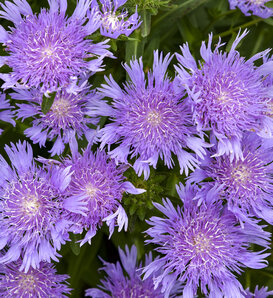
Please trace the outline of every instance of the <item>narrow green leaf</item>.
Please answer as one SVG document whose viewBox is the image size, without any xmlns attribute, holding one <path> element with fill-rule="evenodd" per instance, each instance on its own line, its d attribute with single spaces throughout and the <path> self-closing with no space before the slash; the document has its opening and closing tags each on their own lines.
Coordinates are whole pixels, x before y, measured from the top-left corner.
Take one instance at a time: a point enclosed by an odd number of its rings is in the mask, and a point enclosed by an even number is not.
<svg viewBox="0 0 273 298">
<path fill-rule="evenodd" d="M 141 27 L 141 35 L 143 38 L 148 36 L 150 34 L 151 24 L 151 14 L 148 10 L 144 10 L 140 13 L 142 22 Z"/>
<path fill-rule="evenodd" d="M 56 94 L 56 92 L 53 92 L 49 94 L 49 97 L 48 97 L 44 95 L 43 94 L 43 99 L 41 107 L 43 113 L 46 114 L 47 114 L 51 107 L 54 101 Z"/>
<path fill-rule="evenodd" d="M 135 40 L 128 40 L 126 43 L 126 62 L 129 63 L 129 62 L 133 57 L 133 59 L 138 58 L 141 56 L 142 56 L 144 47 L 144 41 L 141 40 L 140 30 L 136 30 L 133 35 L 133 38 L 134 36 Z"/>
<path fill-rule="evenodd" d="M 71 238 L 70 247 L 73 253 L 77 256 L 80 254 L 80 244 L 76 242 L 81 239 L 81 235 L 73 234 L 72 233 Z"/>
</svg>

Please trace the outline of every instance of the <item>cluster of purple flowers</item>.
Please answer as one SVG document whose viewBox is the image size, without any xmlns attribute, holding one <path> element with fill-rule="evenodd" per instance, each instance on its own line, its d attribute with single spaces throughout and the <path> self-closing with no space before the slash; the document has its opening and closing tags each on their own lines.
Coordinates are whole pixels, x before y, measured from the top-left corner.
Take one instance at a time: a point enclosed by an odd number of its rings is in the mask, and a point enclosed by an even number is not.
<svg viewBox="0 0 273 298">
<path fill-rule="evenodd" d="M 268 2 L 270 2 L 270 0 L 229 0 L 230 8 L 231 9 L 239 8 L 246 16 L 255 15 L 265 19 L 270 17 L 273 16 L 273 10 L 272 8 L 265 5 Z"/>
<path fill-rule="evenodd" d="M 5 147 L 9 162 L 0 154 L 0 294 L 9 297 L 64 297 L 71 292 L 66 281 L 68 275 L 58 275 L 51 262 L 58 261 L 61 246 L 71 239 L 69 233 L 84 234 L 79 246 L 91 241 L 105 221 L 111 238 L 115 228 L 127 230 L 128 218 L 122 203 L 123 193 L 138 195 L 146 191 L 136 187 L 125 178 L 125 171 L 131 167 L 140 178 L 149 179 L 151 167 L 156 168 L 161 159 L 168 169 L 179 166 L 181 175 L 187 176 L 185 186 L 181 183 L 176 188 L 182 204 L 176 207 L 167 199 L 153 205 L 164 215 L 150 217 L 146 243 L 154 245 L 157 257 L 152 260 L 152 253 L 146 255 L 145 264 L 137 264 L 137 246 L 119 251 L 121 263 L 114 264 L 103 261 L 103 269 L 107 274 L 100 287 L 87 290 L 85 295 L 93 297 L 178 297 L 195 297 L 199 289 L 204 295 L 212 297 L 245 297 L 270 295 L 266 288 L 256 288 L 254 294 L 244 289 L 236 277 L 246 268 L 260 269 L 266 267 L 271 235 L 259 221 L 273 222 L 272 176 L 273 164 L 272 77 L 273 63 L 268 50 L 259 53 L 247 60 L 235 49 L 248 32 L 238 34 L 229 52 L 223 51 L 221 39 L 212 50 L 213 34 L 209 35 L 208 43 L 203 42 L 200 49 L 201 61 L 195 61 L 187 43 L 181 46 L 181 54 L 176 53 L 175 78 L 169 77 L 168 70 L 174 55 L 154 51 L 153 67 L 146 71 L 141 57 L 123 65 L 129 79 L 120 87 L 111 74 L 96 91 L 88 83 L 88 79 L 104 69 L 104 57 L 114 58 L 107 40 L 94 43 L 91 35 L 100 29 L 100 35 L 116 39 L 122 34 L 128 36 L 142 24 L 136 10 L 130 17 L 127 10 L 118 11 L 127 0 L 79 0 L 71 17 L 66 16 L 67 0 L 48 0 L 49 9 L 42 9 L 38 15 L 34 13 L 26 0 L 14 0 L 1 4 L 0 17 L 12 22 L 14 26 L 6 30 L 0 25 L 0 42 L 4 45 L 7 55 L 0 57 L 0 66 L 7 64 L 13 71 L 0 75 L 3 90 L 14 89 L 9 95 L 16 103 L 16 107 L 11 107 L 4 94 L 0 93 L 0 120 L 16 125 L 14 118 L 29 122 L 24 134 L 34 143 L 43 148 L 48 140 L 53 144 L 49 152 L 56 159 L 34 158 L 31 145 L 25 141 Z M 251 11 L 262 18 L 273 14 L 265 5 L 266 1 L 230 1 L 231 8 L 239 7 L 246 15 Z M 84 140 L 89 145 L 80 152 L 78 140 Z M 109 117 L 104 127 L 98 127 L 101 116 Z M 259 59 L 263 61 L 259 67 L 254 64 Z M 92 146 L 98 143 L 96 151 L 92 152 Z M 253 243 L 260 249 L 252 250 Z M 71 154 L 62 156 L 69 149 Z"/>
<path fill-rule="evenodd" d="M 13 0 L 1 4 L 0 17 L 15 24 L 7 30 L 0 26 L 0 40 L 4 47 L 7 55 L 0 58 L 0 66 L 5 64 L 11 68 L 11 72 L 0 75 L 4 83 L 1 87 L 5 90 L 12 88 L 11 98 L 17 102 L 16 108 L 11 106 L 3 93 L 0 97 L 0 119 L 15 126 L 14 117 L 30 123 L 24 133 L 34 144 L 38 143 L 40 147 L 45 146 L 47 141 L 51 141 L 53 145 L 50 152 L 52 156 L 61 155 L 68 144 L 72 155 L 59 161 L 40 158 L 34 159 L 31 145 L 25 141 L 4 147 L 10 163 L 0 156 L 1 173 L 0 177 L 0 250 L 0 293 L 6 296 L 14 297 L 63 297 L 70 292 L 66 280 L 69 276 L 57 274 L 50 261 L 58 261 L 60 246 L 70 240 L 69 232 L 78 234 L 87 231 L 80 244 L 88 243 L 105 221 L 109 227 L 110 237 L 115 227 L 127 229 L 128 221 L 126 213 L 121 204 L 123 192 L 138 194 L 144 191 L 133 186 L 123 175 L 128 166 L 118 166 L 102 150 L 92 154 L 91 146 L 97 139 L 97 127 L 100 115 L 94 112 L 98 107 L 107 105 L 101 101 L 101 95 L 88 85 L 88 78 L 103 69 L 103 61 L 105 57 L 114 58 L 105 39 L 96 43 L 92 41 L 92 34 L 100 28 L 101 35 L 116 38 L 121 34 L 128 35 L 141 25 L 137 12 L 130 17 L 124 9 L 121 13 L 117 9 L 127 1 L 102 1 L 102 13 L 96 1 L 79 0 L 71 17 L 66 16 L 67 0 L 48 0 L 49 9 L 41 9 L 39 14 L 34 13 L 26 0 Z M 78 151 L 78 139 L 84 139 L 89 145 L 82 155 Z"/>
</svg>

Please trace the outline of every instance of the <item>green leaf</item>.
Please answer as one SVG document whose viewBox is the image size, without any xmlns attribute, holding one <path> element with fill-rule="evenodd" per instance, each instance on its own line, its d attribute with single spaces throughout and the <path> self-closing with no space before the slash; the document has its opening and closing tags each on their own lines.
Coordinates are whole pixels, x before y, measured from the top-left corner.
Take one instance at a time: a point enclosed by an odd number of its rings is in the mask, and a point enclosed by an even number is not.
<svg viewBox="0 0 273 298">
<path fill-rule="evenodd" d="M 73 234 L 72 233 L 71 238 L 70 247 L 73 253 L 77 256 L 80 254 L 80 244 L 76 242 L 81 239 L 81 235 Z"/>
<path fill-rule="evenodd" d="M 56 92 L 53 92 L 49 94 L 49 97 L 48 97 L 44 95 L 43 94 L 43 99 L 41 107 L 43 113 L 46 114 L 47 114 L 53 104 L 56 94 Z"/>
<path fill-rule="evenodd" d="M 147 10 L 145 10 L 140 13 L 142 22 L 141 27 L 141 35 L 143 38 L 148 36 L 150 34 L 151 24 L 151 13 Z"/>
<path fill-rule="evenodd" d="M 272 26 L 273 26 L 273 19 L 271 18 L 266 18 L 268 19 L 263 19 L 263 23 L 264 22 L 269 25 Z"/>
<path fill-rule="evenodd" d="M 133 34 L 133 38 L 135 38 L 134 40 L 130 40 L 126 41 L 126 62 L 129 63 L 131 59 L 140 58 L 138 57 L 142 56 L 144 47 L 144 43 L 141 39 L 140 30 L 135 30 L 135 31 Z"/>
<path fill-rule="evenodd" d="M 116 40 L 111 40 L 111 48 L 114 52 L 117 51 L 117 45 Z"/>
</svg>

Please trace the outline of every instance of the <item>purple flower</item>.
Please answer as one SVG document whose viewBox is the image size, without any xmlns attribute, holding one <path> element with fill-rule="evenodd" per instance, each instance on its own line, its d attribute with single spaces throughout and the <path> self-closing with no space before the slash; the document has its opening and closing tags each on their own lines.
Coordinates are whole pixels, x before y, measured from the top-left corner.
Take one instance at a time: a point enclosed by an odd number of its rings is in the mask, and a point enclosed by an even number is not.
<svg viewBox="0 0 273 298">
<path fill-rule="evenodd" d="M 43 94 L 36 89 L 28 90 L 17 89 L 17 93 L 12 93 L 11 95 L 13 99 L 26 101 L 28 103 L 18 104 L 17 117 L 23 119 L 31 117 L 35 119 L 32 122 L 32 127 L 27 128 L 25 131 L 25 135 L 29 137 L 34 143 L 39 143 L 40 146 L 45 146 L 46 140 L 54 141 L 54 144 L 50 152 L 52 156 L 61 154 L 65 148 L 65 144 L 76 142 L 76 139 L 85 136 L 88 142 L 93 142 L 95 138 L 96 132 L 94 125 L 98 124 L 98 119 L 91 110 L 94 105 L 99 106 L 100 104 L 99 96 L 94 91 L 90 91 L 86 86 L 82 85 L 76 92 L 72 93 L 64 89 L 57 92 L 53 103 L 49 111 L 45 115 L 42 111 Z M 93 125 L 93 129 L 89 126 Z"/>
<path fill-rule="evenodd" d="M 263 84 L 263 78 L 272 71 L 272 62 L 265 63 L 259 67 L 254 67 L 254 61 L 266 55 L 268 50 L 257 54 L 248 60 L 245 60 L 235 49 L 239 43 L 247 33 L 245 30 L 241 35 L 238 35 L 228 53 L 218 50 L 223 45 L 219 40 L 214 51 L 211 50 L 213 35 L 209 35 L 208 47 L 203 41 L 200 52 L 203 60 L 197 64 L 189 50 L 188 44 L 185 44 L 181 47 L 182 55 L 177 54 L 177 58 L 180 64 L 176 68 L 178 75 L 176 82 L 177 85 L 181 84 L 182 90 L 186 87 L 189 97 L 192 101 L 193 117 L 199 131 L 211 130 L 218 140 L 217 155 L 229 154 L 233 157 L 242 158 L 242 153 L 240 144 L 243 131 L 257 131 L 261 130 L 261 123 L 268 108 L 267 104 L 268 98 L 272 96 L 270 88 Z"/>
<path fill-rule="evenodd" d="M 193 170 L 198 165 L 198 161 L 195 154 L 202 158 L 205 153 L 204 147 L 208 145 L 199 137 L 195 136 L 197 132 L 192 122 L 192 114 L 189 105 L 181 99 L 184 94 L 175 92 L 173 82 L 166 76 L 166 71 L 172 57 L 168 54 L 163 60 L 162 52 L 160 56 L 156 50 L 154 56 L 153 70 L 148 72 L 148 83 L 146 80 L 141 59 L 131 61 L 130 66 L 125 63 L 124 67 L 132 81 L 126 83 L 123 91 L 113 79 L 112 76 L 106 78 L 107 86 L 105 83 L 99 90 L 104 96 L 113 98 L 113 106 L 111 110 L 106 112 L 102 109 L 98 112 L 102 115 L 107 115 L 111 117 L 112 123 L 108 124 L 100 130 L 101 138 L 101 148 L 106 145 L 119 144 L 116 148 L 109 152 L 110 156 L 114 158 L 119 162 L 127 162 L 128 155 L 132 158 L 137 157 L 133 167 L 139 176 L 144 172 L 144 178 L 148 179 L 150 171 L 148 166 L 152 165 L 155 169 L 159 158 L 164 159 L 164 162 L 170 169 L 173 165 L 172 153 L 177 156 L 181 170 L 188 174 L 189 170 Z M 195 153 L 190 153 L 184 149 L 190 149 Z"/>
<path fill-rule="evenodd" d="M 0 26 L 0 41 L 6 46 L 6 50 L 9 56 L 1 58 L 0 64 L 7 64 L 14 71 L 9 75 L 3 75 L 1 78 L 7 82 L 2 87 L 7 88 L 12 87 L 18 83 L 28 88 L 33 87 L 39 88 L 40 86 L 44 92 L 48 90 L 53 91 L 60 87 L 67 86 L 70 82 L 71 77 L 88 75 L 94 72 L 101 70 L 102 59 L 106 56 L 112 56 L 104 42 L 94 44 L 91 40 L 85 38 L 98 29 L 100 22 L 98 15 L 95 11 L 89 9 L 91 2 L 90 0 L 79 0 L 74 12 L 70 18 L 65 16 L 67 5 L 67 0 L 48 0 L 50 9 L 42 9 L 39 15 L 34 14 L 26 0 L 14 0 L 14 3 L 7 1 L 1 5 L 3 10 L 0 13 L 0 17 L 4 18 L 14 23 L 14 27 L 7 32 Z"/>
<path fill-rule="evenodd" d="M 63 218 L 63 204 L 64 198 L 63 194 L 70 181 L 70 167 L 62 169 L 56 166 L 52 165 L 48 171 L 41 167 L 36 166 L 33 160 L 33 155 L 31 146 L 25 142 L 19 144 L 4 147 L 11 162 L 11 167 L 0 155 L 0 165 L 1 169 L 0 184 L 0 248 L 3 254 L 0 258 L 0 263 L 9 263 L 17 260 L 22 254 L 22 263 L 19 270 L 28 271 L 30 267 L 39 268 L 39 263 L 42 261 L 50 262 L 51 259 L 58 261 L 57 256 L 61 256 L 56 252 L 69 238 L 67 231 L 69 227 L 69 222 Z"/>
<path fill-rule="evenodd" d="M 11 110 L 12 106 L 11 108 L 9 101 L 5 99 L 5 94 L 0 93 L 0 121 L 3 121 L 11 123 L 14 127 L 16 125 L 15 121 L 13 119 L 14 115 L 14 111 Z M 4 130 L 0 129 L 0 136 L 3 131 Z"/>
<path fill-rule="evenodd" d="M 272 175 L 273 165 L 273 145 L 271 140 L 263 139 L 252 133 L 248 133 L 243 135 L 242 146 L 243 159 L 235 160 L 231 160 L 228 156 L 224 155 L 216 158 L 212 157 L 206 157 L 199 168 L 189 177 L 189 182 L 200 183 L 203 187 L 204 192 L 209 194 L 200 198 L 211 201 L 214 197 L 217 201 L 220 198 L 227 201 L 227 208 L 241 221 L 251 221 L 251 217 L 255 216 L 263 219 L 272 224 L 273 222 L 273 179 Z M 212 178 L 214 181 L 200 182 L 207 178 Z M 219 192 L 220 196 L 212 196 L 212 192 Z"/>
<path fill-rule="evenodd" d="M 250 292 L 250 290 L 248 289 L 246 289 L 246 295 L 243 297 L 248 298 L 266 298 L 273 295 L 273 291 L 268 291 L 268 287 L 261 287 L 259 290 L 258 286 L 256 286 L 254 292 L 255 293 Z"/>
<path fill-rule="evenodd" d="M 0 265 L 0 294 L 2 297 L 25 298 L 39 297 L 43 298 L 50 297 L 67 297 L 71 290 L 68 286 L 68 282 L 65 280 L 69 278 L 69 275 L 64 275 L 56 274 L 56 270 L 52 264 L 44 262 L 41 262 L 39 269 L 35 269 L 31 268 L 27 273 L 20 271 L 21 263 L 20 258 L 17 262 L 13 262 L 6 265 Z"/>
<path fill-rule="evenodd" d="M 74 233 L 80 233 L 84 230 L 88 231 L 85 236 L 81 241 L 81 245 L 87 242 L 91 243 L 91 239 L 96 233 L 98 227 L 102 227 L 104 220 L 109 227 L 110 237 L 116 224 L 119 232 L 124 227 L 125 231 L 127 229 L 128 219 L 124 209 L 120 204 L 122 197 L 124 191 L 134 194 L 139 194 L 145 191 L 141 189 L 137 189 L 129 182 L 124 180 L 123 172 L 127 169 L 123 166 L 117 167 L 114 161 L 109 159 L 104 151 L 97 151 L 94 155 L 88 147 L 81 156 L 78 152 L 76 147 L 71 158 L 68 158 L 63 161 L 65 167 L 71 167 L 72 174 L 70 183 L 66 190 L 67 199 L 64 204 L 65 208 L 71 212 L 66 217 L 74 223 L 74 229 L 72 229 Z"/>
<path fill-rule="evenodd" d="M 273 16 L 273 9 L 266 6 L 265 5 L 266 3 L 270 1 L 271 0 L 229 0 L 230 5 L 230 9 L 234 9 L 237 7 L 247 16 L 254 15 L 258 16 L 262 18 L 268 18 L 272 16 Z"/>
<path fill-rule="evenodd" d="M 140 26 L 141 22 L 140 23 L 140 18 L 137 13 L 137 8 L 135 13 L 128 18 L 128 11 L 123 9 L 120 13 L 117 11 L 119 7 L 126 3 L 128 0 L 99 0 L 101 4 L 101 12 L 98 4 L 96 0 L 93 0 L 91 6 L 97 10 L 99 15 L 101 19 L 100 29 L 101 35 L 110 37 L 115 39 L 119 37 L 119 35 L 124 34 L 128 36 L 136 29 Z"/>
<path fill-rule="evenodd" d="M 130 251 L 128 247 L 129 246 L 125 246 L 125 252 L 119 248 L 119 253 L 122 265 L 122 267 L 119 261 L 115 264 L 106 262 L 107 261 L 102 260 L 104 265 L 100 270 L 104 270 L 108 276 L 103 280 L 101 280 L 102 286 L 101 284 L 100 289 L 93 288 L 86 290 L 86 296 L 90 296 L 94 298 L 128 297 L 133 298 L 162 298 L 165 296 L 160 292 L 160 288 L 154 289 L 152 276 L 143 281 L 140 275 L 140 269 L 142 266 L 142 264 L 137 265 L 137 248 L 133 245 Z M 152 262 L 152 254 L 150 253 L 147 255 L 145 255 L 145 267 Z M 127 274 L 124 276 L 123 267 Z M 103 292 L 106 291 L 111 294 Z M 173 295 L 175 291 L 174 288 Z"/>
<path fill-rule="evenodd" d="M 155 279 L 154 278 L 156 288 L 162 281 L 163 285 L 163 290 L 167 298 L 171 287 L 177 280 L 184 285 L 183 293 L 183 297 L 193 297 L 197 294 L 198 285 L 205 295 L 210 294 L 211 297 L 241 297 L 244 292 L 242 286 L 237 280 L 233 272 L 238 274 L 242 271 L 241 267 L 248 267 L 258 269 L 266 267 L 267 261 L 263 259 L 269 255 L 263 251 L 257 252 L 253 252 L 248 249 L 251 242 L 268 248 L 270 233 L 263 231 L 261 226 L 246 224 L 244 229 L 241 228 L 233 214 L 226 209 L 222 209 L 221 204 L 202 204 L 198 207 L 197 200 L 192 200 L 197 194 L 198 189 L 187 185 L 185 188 L 181 183 L 179 188 L 177 188 L 179 195 L 184 204 L 183 208 L 179 206 L 175 209 L 169 199 L 163 200 L 163 206 L 159 204 L 155 203 L 156 208 L 162 212 L 165 216 L 164 218 L 154 216 L 148 222 L 152 227 L 147 230 L 147 234 L 152 238 L 146 242 L 159 245 L 156 249 L 162 256 L 148 265 L 144 269 L 145 274 L 144 279 L 161 268 L 164 272 Z"/>
</svg>

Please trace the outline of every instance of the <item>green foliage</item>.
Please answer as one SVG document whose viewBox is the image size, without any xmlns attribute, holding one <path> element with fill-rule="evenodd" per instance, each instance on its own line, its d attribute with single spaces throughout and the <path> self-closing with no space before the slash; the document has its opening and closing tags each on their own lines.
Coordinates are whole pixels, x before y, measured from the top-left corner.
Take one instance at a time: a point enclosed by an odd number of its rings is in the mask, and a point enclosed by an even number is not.
<svg viewBox="0 0 273 298">
<path fill-rule="evenodd" d="M 162 8 L 167 7 L 171 0 L 128 0 L 126 4 L 126 6 L 133 8 L 137 5 L 139 11 L 145 10 L 149 10 L 153 15 L 157 14 L 158 10 L 158 9 Z"/>
<path fill-rule="evenodd" d="M 44 114 L 47 114 L 52 106 L 56 95 L 56 92 L 53 92 L 47 95 L 43 95 L 43 100 L 41 105 L 41 109 Z"/>
</svg>

